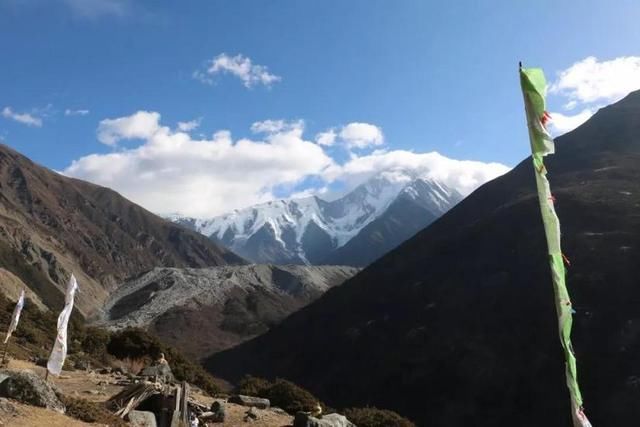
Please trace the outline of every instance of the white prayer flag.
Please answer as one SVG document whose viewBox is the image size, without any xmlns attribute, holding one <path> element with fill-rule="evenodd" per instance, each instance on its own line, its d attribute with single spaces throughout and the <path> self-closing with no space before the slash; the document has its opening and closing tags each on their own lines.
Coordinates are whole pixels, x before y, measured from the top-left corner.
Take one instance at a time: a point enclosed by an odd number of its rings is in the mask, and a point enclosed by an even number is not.
<svg viewBox="0 0 640 427">
<path fill-rule="evenodd" d="M 67 327 L 70 316 L 73 309 L 75 293 L 78 287 L 78 286 L 75 276 L 72 274 L 66 290 L 65 299 L 65 305 L 58 318 L 57 327 L 57 336 L 50 356 L 47 364 L 47 368 L 50 373 L 56 375 L 60 375 L 67 353 Z"/>
<path fill-rule="evenodd" d="M 24 296 L 25 298 L 24 290 L 22 290 L 20 296 L 14 309 L 11 322 L 5 338 L 4 343 L 6 344 L 14 331 L 16 330 L 19 320 L 22 309 L 24 305 Z"/>
</svg>

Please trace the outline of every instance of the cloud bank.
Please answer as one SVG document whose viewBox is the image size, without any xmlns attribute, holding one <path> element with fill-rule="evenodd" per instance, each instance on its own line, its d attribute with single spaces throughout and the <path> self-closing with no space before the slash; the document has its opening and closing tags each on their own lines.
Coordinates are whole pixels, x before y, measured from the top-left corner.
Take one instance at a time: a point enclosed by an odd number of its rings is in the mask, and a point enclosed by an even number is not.
<svg viewBox="0 0 640 427">
<path fill-rule="evenodd" d="M 64 170 L 64 174 L 97 183 L 114 189 L 150 210 L 161 214 L 178 213 L 198 217 L 208 217 L 276 198 L 274 194 L 284 187 L 292 189 L 311 178 L 320 184 L 301 190 L 305 194 L 323 193 L 330 185 L 339 183 L 348 188 L 355 186 L 371 176 L 384 171 L 408 170 L 420 175 L 440 179 L 466 195 L 481 184 L 506 172 L 509 168 L 503 164 L 454 160 L 436 153 L 417 153 L 401 150 L 379 150 L 359 155 L 352 154 L 345 162 L 339 163 L 325 152 L 326 137 L 323 144 L 304 138 L 305 126 L 303 121 L 268 120 L 254 123 L 250 130 L 258 137 L 234 139 L 229 131 L 221 130 L 204 139 L 195 138 L 179 126 L 175 129 L 162 125 L 160 113 L 149 111 L 139 111 L 129 116 L 102 120 L 97 131 L 97 137 L 103 144 L 114 147 L 114 152 L 103 154 L 91 154 L 75 160 Z M 375 145 L 382 134 L 359 123 L 345 125 L 340 129 L 350 129 L 343 144 L 348 145 L 354 139 Z M 137 146 L 121 148 L 117 145 L 124 140 L 140 141 Z M 367 131 L 351 133 L 354 129 Z"/>
</svg>

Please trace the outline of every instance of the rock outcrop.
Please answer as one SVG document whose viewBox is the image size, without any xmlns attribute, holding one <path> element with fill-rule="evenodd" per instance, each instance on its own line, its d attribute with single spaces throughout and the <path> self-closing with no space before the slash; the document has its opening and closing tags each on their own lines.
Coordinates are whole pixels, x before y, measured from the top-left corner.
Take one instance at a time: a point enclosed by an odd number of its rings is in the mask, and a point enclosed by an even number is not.
<svg viewBox="0 0 640 427">
<path fill-rule="evenodd" d="M 166 342 L 179 348 L 188 355 L 199 358 L 230 347 L 266 331 L 290 314 L 316 299 L 331 288 L 342 283 L 360 270 L 352 267 L 334 266 L 294 266 L 249 265 L 245 266 L 229 266 L 198 269 L 157 268 L 120 286 L 111 296 L 105 308 L 106 318 L 101 324 L 110 328 L 139 327 L 148 328 Z"/>
<path fill-rule="evenodd" d="M 16 371 L 2 370 L 0 373 L 0 396 L 16 400 L 26 404 L 42 407 L 62 413 L 65 413 L 65 407 L 58 397 L 54 388 L 42 378 L 34 373 L 29 371 Z"/>
</svg>

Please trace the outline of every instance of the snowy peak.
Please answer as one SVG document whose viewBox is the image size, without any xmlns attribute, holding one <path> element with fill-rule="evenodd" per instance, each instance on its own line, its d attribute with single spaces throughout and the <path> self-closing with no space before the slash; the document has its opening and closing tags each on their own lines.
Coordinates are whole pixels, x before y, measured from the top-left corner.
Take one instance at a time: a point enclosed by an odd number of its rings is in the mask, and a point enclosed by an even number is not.
<svg viewBox="0 0 640 427">
<path fill-rule="evenodd" d="M 436 216 L 440 216 L 463 198 L 458 192 L 435 180 L 417 177 L 407 171 L 395 171 L 377 174 L 337 200 L 326 201 L 314 196 L 296 199 L 276 200 L 237 210 L 207 220 L 177 217 L 171 219 L 225 244 L 240 255 L 255 262 L 310 264 L 320 263 L 333 251 L 345 245 L 369 224 L 384 214 L 394 201 L 400 198 L 409 200 Z"/>
<path fill-rule="evenodd" d="M 406 186 L 403 189 L 398 197 L 405 197 L 409 198 L 429 211 L 441 215 L 450 209 L 454 205 L 463 199 L 463 196 L 456 190 L 448 187 L 437 181 L 429 179 L 417 179 Z"/>
</svg>

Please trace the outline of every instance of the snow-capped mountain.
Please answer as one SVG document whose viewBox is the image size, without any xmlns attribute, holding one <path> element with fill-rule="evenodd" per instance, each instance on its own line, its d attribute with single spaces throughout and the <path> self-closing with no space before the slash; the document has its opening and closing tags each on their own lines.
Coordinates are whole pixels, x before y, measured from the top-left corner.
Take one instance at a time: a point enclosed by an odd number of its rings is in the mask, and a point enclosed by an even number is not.
<svg viewBox="0 0 640 427">
<path fill-rule="evenodd" d="M 417 177 L 405 171 L 383 172 L 373 177 L 339 199 L 332 201 L 327 201 L 315 196 L 303 198 L 273 201 L 238 210 L 210 219 L 197 219 L 173 216 L 172 220 L 187 226 L 222 243 L 240 255 L 254 262 L 267 263 L 319 264 L 327 261 L 331 254 L 357 237 L 360 232 L 385 214 L 391 206 L 400 202 L 419 207 L 418 222 L 424 226 L 445 212 L 463 198 L 458 192 L 434 180 Z M 350 264 L 349 259 L 339 264 Z M 416 229 L 414 224 L 410 230 Z"/>
</svg>

